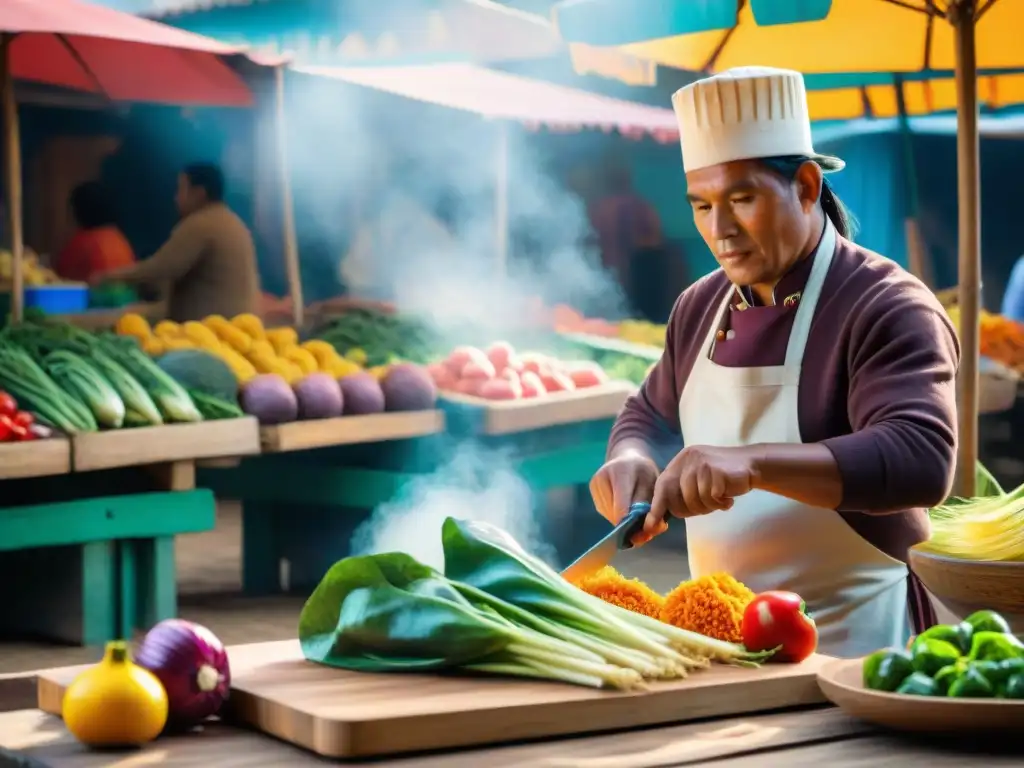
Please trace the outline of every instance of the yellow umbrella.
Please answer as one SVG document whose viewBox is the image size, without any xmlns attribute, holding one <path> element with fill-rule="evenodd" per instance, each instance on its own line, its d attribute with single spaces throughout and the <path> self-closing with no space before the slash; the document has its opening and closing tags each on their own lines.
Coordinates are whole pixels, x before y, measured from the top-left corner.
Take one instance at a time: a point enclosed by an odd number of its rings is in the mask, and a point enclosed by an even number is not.
<svg viewBox="0 0 1024 768">
<path fill-rule="evenodd" d="M 857 86 L 843 86 L 811 90 L 807 93 L 811 119 L 815 121 L 856 119 L 864 117 L 893 118 L 900 116 L 898 82 L 895 76 L 888 82 Z M 957 101 L 955 79 L 951 77 L 923 80 L 904 80 L 902 85 L 906 116 L 914 117 L 955 110 Z M 1024 105 L 1024 73 L 1012 73 L 977 77 L 977 99 L 982 107 L 994 110 L 1011 106 Z"/>
<path fill-rule="evenodd" d="M 912 72 L 926 69 L 953 70 L 957 65 L 955 23 L 957 15 L 971 6 L 976 6 L 976 67 L 990 69 L 1019 67 L 1024 57 L 1020 42 L 1024 13 L 1024 3 L 1019 0 L 832 0 L 827 17 L 821 20 L 758 27 L 751 2 L 740 2 L 735 27 L 669 37 L 624 46 L 625 52 L 666 66 L 695 71 L 718 71 L 744 65 L 774 66 L 799 70 L 804 73 L 867 72 Z"/>
</svg>

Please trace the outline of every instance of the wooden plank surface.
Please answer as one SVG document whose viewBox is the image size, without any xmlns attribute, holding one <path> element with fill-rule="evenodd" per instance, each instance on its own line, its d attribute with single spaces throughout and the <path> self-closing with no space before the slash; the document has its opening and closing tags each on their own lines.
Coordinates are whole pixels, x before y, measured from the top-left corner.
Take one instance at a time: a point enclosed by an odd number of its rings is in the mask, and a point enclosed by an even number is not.
<svg viewBox="0 0 1024 768">
<path fill-rule="evenodd" d="M 252 416 L 244 418 L 106 431 L 76 435 L 72 439 L 72 465 L 75 471 L 81 472 L 130 466 L 138 466 L 204 458 L 229 457 L 257 454 L 260 450 L 258 422 Z"/>
<path fill-rule="evenodd" d="M 968 751 L 972 744 L 962 744 L 959 750 L 949 744 L 912 741 L 894 734 L 882 734 L 832 708 L 817 708 L 672 726 L 625 731 L 593 737 L 581 737 L 371 761 L 345 761 L 350 768 L 576 768 L 664 768 L 671 766 L 820 768 L 915 768 L 919 766 L 1020 765 L 1020 755 L 1007 754 L 1013 746 L 985 757 Z M 316 756 L 260 734 L 214 723 L 199 733 L 161 739 L 142 750 L 119 753 L 90 752 L 73 740 L 58 719 L 33 709 L 0 714 L 0 744 L 61 768 L 134 768 L 162 764 L 183 768 L 238 767 L 255 768 L 321 766 L 326 763 Z"/>
<path fill-rule="evenodd" d="M 443 391 L 440 396 L 443 400 L 466 407 L 479 408 L 484 412 L 482 427 L 483 434 L 493 435 L 508 434 L 579 422 L 601 419 L 614 418 L 622 408 L 627 397 L 638 389 L 631 382 L 613 381 L 603 385 L 570 392 L 550 393 L 541 397 L 522 400 L 495 401 Z"/>
<path fill-rule="evenodd" d="M 419 437 L 442 432 L 445 424 L 443 411 L 438 410 L 399 412 L 294 422 L 260 429 L 260 438 L 263 452 L 288 452 L 340 445 L 372 443 Z"/>
<path fill-rule="evenodd" d="M 70 473 L 71 468 L 71 442 L 65 438 L 48 438 L 50 439 L 11 443 L 0 443 L 0 480 L 59 475 Z"/>
<path fill-rule="evenodd" d="M 717 665 L 678 682 L 653 684 L 647 692 L 625 694 L 543 682 L 490 678 L 358 674 L 313 664 L 302 659 L 297 640 L 229 648 L 232 671 L 232 688 L 229 717 L 326 757 L 365 757 L 476 746 L 512 740 L 547 738 L 740 714 L 825 702 L 816 679 L 817 670 L 828 658 L 817 656 L 800 665 L 769 665 L 757 670 Z M 39 708 L 57 715 L 65 685 L 73 678 L 74 668 L 40 674 Z"/>
</svg>

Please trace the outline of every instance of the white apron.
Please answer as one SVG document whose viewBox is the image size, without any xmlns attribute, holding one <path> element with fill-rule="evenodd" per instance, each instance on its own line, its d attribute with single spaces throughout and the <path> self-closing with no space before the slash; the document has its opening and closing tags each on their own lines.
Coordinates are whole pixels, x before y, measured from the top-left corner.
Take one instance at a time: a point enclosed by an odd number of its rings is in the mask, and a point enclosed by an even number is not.
<svg viewBox="0 0 1024 768">
<path fill-rule="evenodd" d="M 836 511 L 813 507 L 760 490 L 735 499 L 732 509 L 686 519 L 689 567 L 693 578 L 724 570 L 757 592 L 775 589 L 791 591 L 802 596 L 819 629 L 819 653 L 846 658 L 860 657 L 885 646 L 904 646 L 910 633 L 907 599 L 907 567 L 861 538 Z M 717 331 L 735 295 L 729 290 L 701 348 L 678 404 L 683 444 L 729 447 L 763 443 L 802 443 L 798 420 L 798 389 L 801 365 L 814 313 L 835 250 L 836 232 L 828 222 L 796 313 L 783 366 L 739 368 L 722 367 L 710 359 Z"/>
</svg>

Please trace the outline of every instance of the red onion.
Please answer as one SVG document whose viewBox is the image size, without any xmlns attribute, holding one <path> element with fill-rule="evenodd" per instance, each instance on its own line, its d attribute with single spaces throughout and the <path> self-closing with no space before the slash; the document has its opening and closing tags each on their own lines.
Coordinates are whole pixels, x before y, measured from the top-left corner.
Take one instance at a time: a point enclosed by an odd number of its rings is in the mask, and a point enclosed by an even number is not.
<svg viewBox="0 0 1024 768">
<path fill-rule="evenodd" d="M 169 705 L 169 725 L 178 728 L 192 727 L 218 712 L 228 696 L 230 687 L 230 672 L 228 658 L 222 643 L 212 632 L 203 626 L 179 619 L 169 619 L 156 624 L 146 635 L 134 655 L 134 661 L 154 674 L 162 683 L 167 693 Z"/>
</svg>

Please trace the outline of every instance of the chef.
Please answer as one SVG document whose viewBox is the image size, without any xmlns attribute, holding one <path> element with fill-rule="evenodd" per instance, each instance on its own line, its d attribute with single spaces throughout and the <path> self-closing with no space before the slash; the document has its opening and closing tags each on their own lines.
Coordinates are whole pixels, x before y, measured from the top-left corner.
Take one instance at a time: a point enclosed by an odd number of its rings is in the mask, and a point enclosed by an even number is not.
<svg viewBox="0 0 1024 768">
<path fill-rule="evenodd" d="M 686 289 L 677 299 L 668 324 L 665 351 L 636 395 L 628 400 L 611 433 L 606 462 L 590 484 L 598 512 L 615 523 L 635 500 L 653 501 L 639 544 L 665 531 L 670 516 L 684 518 L 691 576 L 726 571 L 757 592 L 776 588 L 800 593 L 818 626 L 820 653 L 853 658 L 886 646 L 903 646 L 911 633 L 936 623 L 929 598 L 906 565 L 908 549 L 929 537 L 927 508 L 942 501 L 950 491 L 956 446 L 955 375 L 959 360 L 958 341 L 945 313 L 928 289 L 894 262 L 850 242 L 850 218 L 822 174 L 843 168 L 842 160 L 814 153 L 803 76 L 788 70 L 746 68 L 727 71 L 684 87 L 673 96 L 694 223 L 721 267 Z M 660 468 L 658 450 L 681 435 L 685 448 Z"/>
</svg>

